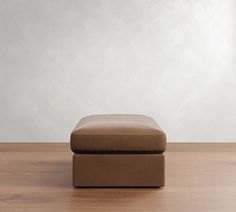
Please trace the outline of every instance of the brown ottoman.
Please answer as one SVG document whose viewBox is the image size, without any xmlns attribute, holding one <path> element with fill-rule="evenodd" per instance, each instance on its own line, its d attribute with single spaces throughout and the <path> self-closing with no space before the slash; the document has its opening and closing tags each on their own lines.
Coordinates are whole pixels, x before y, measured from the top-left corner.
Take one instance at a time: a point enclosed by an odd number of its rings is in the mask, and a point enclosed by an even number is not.
<svg viewBox="0 0 236 212">
<path fill-rule="evenodd" d="M 96 115 L 88 116 L 80 120 L 80 121 L 71 134 L 71 148 L 74 153 L 73 160 L 73 183 L 74 187 L 160 187 L 164 186 L 164 154 L 166 143 L 166 138 L 165 134 L 154 120 L 148 116 L 140 115 L 120 115 Z"/>
</svg>

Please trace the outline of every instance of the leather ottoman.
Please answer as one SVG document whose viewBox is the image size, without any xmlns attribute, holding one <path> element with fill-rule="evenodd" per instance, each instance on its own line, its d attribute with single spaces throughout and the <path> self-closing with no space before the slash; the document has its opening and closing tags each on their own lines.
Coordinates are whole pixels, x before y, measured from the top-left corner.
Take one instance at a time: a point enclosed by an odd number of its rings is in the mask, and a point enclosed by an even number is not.
<svg viewBox="0 0 236 212">
<path fill-rule="evenodd" d="M 73 161 L 73 186 L 76 187 L 160 187 L 164 186 L 165 178 L 164 152 L 166 147 L 166 135 L 152 118 L 144 115 L 110 115 L 93 115 L 82 118 L 71 134 L 71 139 L 70 143 L 72 151 L 74 152 Z"/>
</svg>

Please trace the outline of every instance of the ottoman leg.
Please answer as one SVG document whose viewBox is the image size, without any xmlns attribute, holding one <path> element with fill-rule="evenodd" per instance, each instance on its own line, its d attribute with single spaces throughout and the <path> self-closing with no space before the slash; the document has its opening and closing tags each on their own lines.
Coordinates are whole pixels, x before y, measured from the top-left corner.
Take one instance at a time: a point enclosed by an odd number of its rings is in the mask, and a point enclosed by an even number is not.
<svg viewBox="0 0 236 212">
<path fill-rule="evenodd" d="M 73 157 L 73 186 L 76 187 L 160 187 L 164 186 L 164 166 L 164 154 L 75 154 Z"/>
</svg>

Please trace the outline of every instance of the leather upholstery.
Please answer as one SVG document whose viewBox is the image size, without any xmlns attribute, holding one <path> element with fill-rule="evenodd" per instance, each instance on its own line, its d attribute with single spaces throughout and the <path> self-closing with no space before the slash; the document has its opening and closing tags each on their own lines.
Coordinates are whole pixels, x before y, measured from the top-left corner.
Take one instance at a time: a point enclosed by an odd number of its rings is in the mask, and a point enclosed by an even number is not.
<svg viewBox="0 0 236 212">
<path fill-rule="evenodd" d="M 152 118 L 144 115 L 130 115 L 120 114 L 110 115 L 96 115 L 88 116 L 82 119 L 77 125 L 73 131 L 71 135 L 71 148 L 74 153 L 133 153 L 162 153 L 165 151 L 166 143 L 166 135 Z"/>
<path fill-rule="evenodd" d="M 76 187 L 161 187 L 165 185 L 165 159 L 163 154 L 97 154 L 74 154 L 73 159 L 73 186 Z"/>
</svg>

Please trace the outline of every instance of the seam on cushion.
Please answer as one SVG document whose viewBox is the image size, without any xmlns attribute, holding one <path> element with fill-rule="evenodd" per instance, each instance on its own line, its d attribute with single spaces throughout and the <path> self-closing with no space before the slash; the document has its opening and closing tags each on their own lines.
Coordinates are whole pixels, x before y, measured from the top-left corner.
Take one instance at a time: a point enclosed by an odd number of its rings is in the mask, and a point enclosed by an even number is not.
<svg viewBox="0 0 236 212">
<path fill-rule="evenodd" d="M 165 152 L 165 150 L 71 150 L 76 154 L 113 154 L 111 155 L 115 154 L 119 155 L 128 154 L 146 154 L 144 155 L 153 154 L 161 154 Z"/>
<path fill-rule="evenodd" d="M 72 132 L 71 136 L 90 136 L 92 137 L 97 136 L 95 137 L 100 136 L 111 136 L 109 137 L 116 136 L 139 136 L 137 137 L 142 136 L 154 136 L 165 137 L 165 135 L 152 135 L 138 134 L 131 135 L 129 134 L 93 134 L 89 135 L 77 134 L 73 134 Z"/>
</svg>

